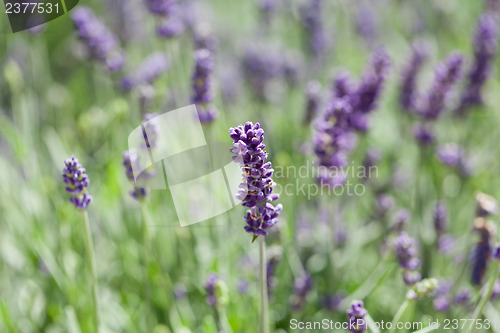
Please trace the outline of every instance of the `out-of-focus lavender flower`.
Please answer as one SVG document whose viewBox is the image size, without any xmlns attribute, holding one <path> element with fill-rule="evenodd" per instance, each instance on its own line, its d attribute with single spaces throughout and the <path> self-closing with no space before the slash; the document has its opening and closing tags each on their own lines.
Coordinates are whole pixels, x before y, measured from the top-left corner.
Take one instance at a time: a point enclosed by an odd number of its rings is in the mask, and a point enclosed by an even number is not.
<svg viewBox="0 0 500 333">
<path fill-rule="evenodd" d="M 239 193 L 239 199 L 243 201 L 243 206 L 251 208 L 247 212 L 245 218 L 246 223 L 245 230 L 256 237 L 260 235 L 265 237 L 268 233 L 268 230 L 276 224 L 279 213 L 282 209 L 281 203 L 275 206 L 271 203 L 278 199 L 280 195 L 271 193 L 276 184 L 272 180 L 273 171 L 271 162 L 265 162 L 268 156 L 263 143 L 264 137 L 264 132 L 259 123 L 246 122 L 248 123 L 229 129 L 230 137 L 234 140 L 231 152 L 236 155 L 233 157 L 233 161 L 240 164 L 243 170 L 244 183 L 241 185 L 242 189 Z"/>
<path fill-rule="evenodd" d="M 215 64 L 212 53 L 207 49 L 200 49 L 195 52 L 194 56 L 195 62 L 195 68 L 192 77 L 192 91 L 191 102 L 196 105 L 200 120 L 203 123 L 211 123 L 216 118 L 218 113 L 217 110 L 213 104 L 214 95 L 213 90 L 213 73 Z"/>
<path fill-rule="evenodd" d="M 387 194 L 382 193 L 377 196 L 376 201 L 376 216 L 380 218 L 384 218 L 389 211 L 394 208 L 395 204 L 395 201 L 393 197 Z"/>
<path fill-rule="evenodd" d="M 464 153 L 462 147 L 454 143 L 448 143 L 438 148 L 437 155 L 438 158 L 443 164 L 454 167 L 460 164 L 463 158 Z"/>
<path fill-rule="evenodd" d="M 145 0 L 145 3 L 148 9 L 152 14 L 160 16 L 164 16 L 169 15 L 173 13 L 178 10 L 179 5 L 177 0 Z"/>
<path fill-rule="evenodd" d="M 443 202 L 440 201 L 436 203 L 433 214 L 433 221 L 434 229 L 439 237 L 446 229 L 448 222 L 448 212 L 447 208 Z"/>
<path fill-rule="evenodd" d="M 489 10 L 494 12 L 496 11 L 500 11 L 500 0 L 488 0 L 488 8 Z"/>
<path fill-rule="evenodd" d="M 344 167 L 348 165 L 348 155 L 357 144 L 356 135 L 352 130 L 349 121 L 349 117 L 352 110 L 350 105 L 347 99 L 344 98 L 340 99 L 335 99 L 328 105 L 325 114 L 316 122 L 316 130 L 313 137 L 314 150 L 317 160 L 317 165 L 320 166 L 319 179 L 320 184 L 333 187 L 342 184 L 346 181 L 345 177 L 336 172 L 340 168 Z"/>
<path fill-rule="evenodd" d="M 499 209 L 497 200 L 494 198 L 484 193 L 480 192 L 476 194 L 476 216 L 481 217 L 487 217 L 491 215 L 495 215 L 498 214 Z"/>
<path fill-rule="evenodd" d="M 491 72 L 491 68 L 497 52 L 497 48 L 499 29 L 496 14 L 492 13 L 484 13 L 478 20 L 473 42 L 474 46 L 474 60 L 467 76 L 467 82 L 464 88 L 459 106 L 455 112 L 460 115 L 464 115 L 471 106 L 483 104 L 482 89 Z"/>
<path fill-rule="evenodd" d="M 206 301 L 208 305 L 212 306 L 216 306 L 217 304 L 217 297 L 216 292 L 217 284 L 219 280 L 219 278 L 215 273 L 214 275 L 213 273 L 208 276 L 204 286 L 204 288 L 206 292 Z"/>
<path fill-rule="evenodd" d="M 492 245 L 493 238 L 496 233 L 495 225 L 491 222 L 482 217 L 477 217 L 474 221 L 474 226 L 475 230 L 479 235 L 479 240 L 475 247 L 471 256 L 472 270 L 472 283 L 476 285 L 482 285 L 487 269 L 492 258 L 493 244 Z"/>
<path fill-rule="evenodd" d="M 376 17 L 374 13 L 371 9 L 366 6 L 362 6 L 358 11 L 356 15 L 356 20 L 355 24 L 357 33 L 362 37 L 368 45 L 372 45 L 377 37 L 378 21 L 377 23 Z"/>
<path fill-rule="evenodd" d="M 404 278 L 404 282 L 408 285 L 413 285 L 421 279 L 420 273 L 416 271 L 420 265 L 420 260 L 416 258 L 417 252 L 416 244 L 414 239 L 409 236 L 406 232 L 401 232 L 394 242 L 395 247 L 395 251 L 397 259 L 400 265 L 404 270 L 403 276 Z"/>
<path fill-rule="evenodd" d="M 281 52 L 275 46 L 264 44 L 256 44 L 247 48 L 241 61 L 243 72 L 255 96 L 261 100 L 267 100 L 269 91 L 267 89 L 270 81 L 282 75 L 282 61 L 283 61 Z"/>
<path fill-rule="evenodd" d="M 297 311 L 303 308 L 305 304 L 307 295 L 312 289 L 312 279 L 309 273 L 305 272 L 302 276 L 294 280 L 294 294 L 291 299 L 291 303 L 293 310 Z"/>
<path fill-rule="evenodd" d="M 435 136 L 434 131 L 430 125 L 425 123 L 420 123 L 413 127 L 413 135 L 417 142 L 422 146 L 428 146 L 434 143 L 435 141 Z"/>
<path fill-rule="evenodd" d="M 426 119 L 434 120 L 443 112 L 446 107 L 447 101 L 453 86 L 458 80 L 460 78 L 462 66 L 464 61 L 463 56 L 457 52 L 452 52 L 444 61 L 438 64 L 435 70 L 435 75 L 434 80 L 426 96 L 422 99 L 422 103 L 418 107 L 418 113 Z"/>
<path fill-rule="evenodd" d="M 454 299 L 454 304 L 456 305 L 460 305 L 465 307 L 468 308 L 472 306 L 471 297 L 471 290 L 467 288 L 460 290 L 456 295 Z"/>
<path fill-rule="evenodd" d="M 218 46 L 218 42 L 214 35 L 212 30 L 211 25 L 206 22 L 202 22 L 194 25 L 191 29 L 194 46 L 194 49 L 207 49 L 215 54 Z"/>
<path fill-rule="evenodd" d="M 322 307 L 326 309 L 334 312 L 339 311 L 343 300 L 345 299 L 345 294 L 341 293 L 337 293 L 333 295 L 326 295 L 322 300 Z"/>
<path fill-rule="evenodd" d="M 83 6 L 79 6 L 73 10 L 71 16 L 77 30 L 79 36 L 84 42 L 91 57 L 103 63 L 109 72 L 115 72 L 120 70 L 123 66 L 125 62 L 125 55 L 121 47 L 118 39 L 104 24 L 101 20 L 96 17 L 90 8 Z"/>
<path fill-rule="evenodd" d="M 136 180 L 133 171 L 134 169 L 138 170 L 138 162 L 139 164 L 137 153 L 135 149 L 128 150 L 123 153 L 123 164 L 125 168 L 126 175 L 130 182 L 134 185 L 133 190 L 129 193 L 135 200 L 141 201 L 147 194 L 146 189 L 142 187 L 136 185 Z"/>
<path fill-rule="evenodd" d="M 449 310 L 451 304 L 450 299 L 450 292 L 453 285 L 451 281 L 445 280 L 440 280 L 434 292 L 435 299 L 433 303 L 434 309 L 440 312 L 445 312 Z"/>
<path fill-rule="evenodd" d="M 428 52 L 424 44 L 420 41 L 415 41 L 412 46 L 412 51 L 410 59 L 403 69 L 402 71 L 400 95 L 399 98 L 400 104 L 405 111 L 410 112 L 414 111 L 416 106 L 417 90 L 417 85 L 418 75 L 428 56 Z"/>
<path fill-rule="evenodd" d="M 427 278 L 429 279 L 424 279 L 419 282 L 418 282 L 407 292 L 406 297 L 409 300 L 415 300 L 425 298 L 431 296 L 435 291 L 439 284 L 438 280 L 434 278 Z"/>
<path fill-rule="evenodd" d="M 353 301 L 350 308 L 347 310 L 347 314 L 349 321 L 349 332 L 354 333 L 363 333 L 367 330 L 367 325 L 365 319 L 365 317 L 368 313 L 364 307 L 364 303 L 361 301 Z"/>
<path fill-rule="evenodd" d="M 323 12 L 323 0 L 308 0 L 300 9 L 300 16 L 301 22 L 306 32 L 308 41 L 308 47 L 312 52 L 313 56 L 318 59 L 321 58 L 330 47 L 324 26 L 322 14 Z"/>
<path fill-rule="evenodd" d="M 158 36 L 163 37 L 169 39 L 180 35 L 184 32 L 185 28 L 184 23 L 181 18 L 177 16 L 172 16 L 174 17 L 164 18 L 157 27 L 156 30 Z"/>
<path fill-rule="evenodd" d="M 180 35 L 185 29 L 184 22 L 182 18 L 180 5 L 177 0 L 146 0 L 145 2 L 148 9 L 152 14 L 157 16 L 161 18 L 161 23 L 157 27 L 157 34 L 162 37 L 171 38 Z"/>
<path fill-rule="evenodd" d="M 405 227 L 408 223 L 411 217 L 411 215 L 409 211 L 405 209 L 399 209 L 395 214 L 393 218 L 393 221 L 392 228 L 395 232 L 399 233 L 403 231 Z"/>
<path fill-rule="evenodd" d="M 496 260 L 500 260 L 500 244 L 496 244 L 498 245 L 495 245 L 493 252 L 493 258 Z"/>
<path fill-rule="evenodd" d="M 500 298 L 500 279 L 497 279 L 494 284 L 493 291 L 490 299 L 491 301 L 495 301 Z"/>
<path fill-rule="evenodd" d="M 62 176 L 64 184 L 66 185 L 66 192 L 71 193 L 70 201 L 77 209 L 82 210 L 86 209 L 92 200 L 92 196 L 88 194 L 87 188 L 89 185 L 89 178 L 85 170 L 79 162 L 78 159 L 73 156 L 64 161 L 65 165 Z"/>
<path fill-rule="evenodd" d="M 262 26 L 266 27 L 270 26 L 273 15 L 275 14 L 278 8 L 280 0 L 258 0 L 258 6 L 260 11 L 261 19 Z"/>
<path fill-rule="evenodd" d="M 148 85 L 153 83 L 160 75 L 168 70 L 170 66 L 170 63 L 168 59 L 163 53 L 159 52 L 155 52 L 150 55 L 144 59 L 137 69 L 123 78 L 121 82 L 121 88 L 125 91 L 129 91 L 133 88 L 144 84 Z"/>
<path fill-rule="evenodd" d="M 436 311 L 442 312 L 446 312 L 449 310 L 450 306 L 450 302 L 449 297 L 445 296 L 438 296 L 440 297 L 436 297 L 433 302 L 433 306 Z"/>
<path fill-rule="evenodd" d="M 356 97 L 355 92 L 356 86 L 353 80 L 349 71 L 342 69 L 337 74 L 335 77 L 332 88 L 333 96 L 337 98 L 345 98 L 343 97 L 351 98 Z"/>
<path fill-rule="evenodd" d="M 305 113 L 304 124 L 308 125 L 312 120 L 317 115 L 321 105 L 322 101 L 322 88 L 321 84 L 317 81 L 311 81 L 307 83 L 305 92 L 306 98 L 306 108 Z"/>
<path fill-rule="evenodd" d="M 268 297 L 270 297 L 272 293 L 272 290 L 276 284 L 276 280 L 275 273 L 277 267 L 282 257 L 282 248 L 276 245 L 269 248 L 267 262 L 266 267 L 267 283 Z"/>
</svg>

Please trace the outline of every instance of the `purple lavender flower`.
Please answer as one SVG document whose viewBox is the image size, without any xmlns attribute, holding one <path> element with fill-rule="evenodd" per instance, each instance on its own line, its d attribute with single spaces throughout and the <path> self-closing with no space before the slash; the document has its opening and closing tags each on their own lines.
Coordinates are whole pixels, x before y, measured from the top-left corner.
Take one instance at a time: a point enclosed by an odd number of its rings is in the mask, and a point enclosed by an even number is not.
<svg viewBox="0 0 500 333">
<path fill-rule="evenodd" d="M 460 290 L 456 295 L 454 299 L 454 304 L 456 305 L 460 305 L 465 307 L 468 308 L 472 306 L 471 297 L 471 290 L 467 288 Z"/>
<path fill-rule="evenodd" d="M 208 276 L 204 286 L 207 295 L 206 297 L 206 301 L 208 305 L 212 306 L 216 306 L 217 302 L 216 292 L 217 284 L 219 280 L 219 278 L 217 275 L 212 273 Z"/>
<path fill-rule="evenodd" d="M 427 123 L 420 123 L 413 127 L 413 135 L 414 137 L 421 146 L 428 146 L 434 143 L 435 141 L 435 136 L 434 131 L 431 126 Z"/>
<path fill-rule="evenodd" d="M 438 148 L 437 155 L 438 159 L 444 164 L 450 166 L 458 166 L 461 162 L 463 158 L 463 149 L 458 145 L 454 143 L 448 143 Z"/>
<path fill-rule="evenodd" d="M 305 114 L 304 123 L 308 125 L 317 114 L 321 105 L 322 93 L 322 88 L 321 84 L 317 81 L 310 81 L 307 85 L 305 93 L 306 97 L 306 110 Z"/>
<path fill-rule="evenodd" d="M 448 97 L 453 86 L 458 80 L 460 77 L 462 65 L 464 61 L 463 56 L 457 52 L 452 52 L 442 63 L 438 64 L 435 70 L 435 74 L 434 81 L 431 86 L 426 97 L 422 100 L 422 104 L 418 108 L 418 112 L 426 119 L 434 120 L 442 113 L 446 106 Z"/>
<path fill-rule="evenodd" d="M 352 333 L 364 333 L 368 327 L 364 318 L 368 313 L 364 307 L 364 303 L 361 301 L 353 301 L 350 308 L 347 310 L 347 314 L 349 321 L 349 331 Z"/>
<path fill-rule="evenodd" d="M 265 27 L 269 27 L 271 23 L 272 16 L 274 15 L 278 8 L 279 4 L 279 0 L 258 0 L 258 5 L 260 12 L 262 25 Z"/>
<path fill-rule="evenodd" d="M 406 285 L 410 286 L 414 285 L 422 279 L 422 278 L 421 274 L 417 271 L 413 270 L 405 270 L 403 273 L 403 281 L 404 281 Z"/>
<path fill-rule="evenodd" d="M 312 279 L 310 275 L 305 271 L 302 276 L 296 279 L 294 283 L 294 295 L 292 296 L 291 303 L 293 310 L 297 311 L 303 308 L 305 304 L 307 295 L 312 289 Z"/>
<path fill-rule="evenodd" d="M 218 46 L 218 42 L 213 33 L 211 26 L 207 23 L 203 22 L 203 23 L 196 24 L 191 28 L 194 47 L 194 49 L 207 49 L 214 54 L 215 54 Z"/>
<path fill-rule="evenodd" d="M 403 69 L 402 72 L 400 96 L 399 98 L 400 104 L 405 111 L 409 112 L 415 110 L 416 104 L 415 105 L 417 94 L 417 83 L 418 75 L 428 56 L 427 50 L 422 42 L 418 41 L 412 44 L 412 53 L 409 61 Z"/>
<path fill-rule="evenodd" d="M 387 194 L 382 193 L 377 196 L 376 201 L 376 213 L 377 217 L 382 218 L 384 218 L 389 211 L 395 206 L 395 201 L 393 197 Z"/>
<path fill-rule="evenodd" d="M 213 105 L 214 94 L 213 91 L 213 72 L 215 64 L 212 53 L 206 49 L 200 49 L 195 52 L 194 56 L 195 62 L 195 68 L 192 77 L 192 90 L 191 103 L 196 104 L 196 105 L 200 120 L 203 123 L 211 123 L 217 116 L 217 110 Z"/>
<path fill-rule="evenodd" d="M 65 167 L 63 170 L 63 175 L 62 175 L 64 184 L 66 184 L 66 192 L 71 193 L 70 201 L 77 209 L 82 210 L 86 209 L 92 200 L 92 196 L 88 194 L 87 188 L 89 185 L 89 178 L 85 170 L 79 162 L 78 159 L 73 156 L 64 161 Z"/>
<path fill-rule="evenodd" d="M 308 2 L 300 8 L 300 18 L 307 35 L 309 48 L 317 59 L 322 57 L 329 48 L 330 47 L 325 30 L 322 16 L 323 10 L 323 0 L 308 0 Z"/>
<path fill-rule="evenodd" d="M 184 22 L 180 17 L 176 16 L 166 18 L 162 19 L 161 23 L 157 26 L 156 31 L 159 37 L 163 37 L 169 39 L 180 35 L 184 32 L 185 28 Z"/>
<path fill-rule="evenodd" d="M 446 312 L 449 310 L 450 306 L 450 301 L 448 297 L 446 296 L 438 296 L 440 297 L 436 297 L 433 302 L 433 306 L 436 311 L 442 312 Z"/>
<path fill-rule="evenodd" d="M 264 137 L 264 132 L 259 123 L 246 122 L 248 123 L 229 129 L 230 136 L 234 141 L 231 151 L 234 155 L 233 160 L 241 166 L 244 172 L 243 175 L 245 182 L 242 186 L 239 199 L 243 200 L 243 206 L 251 208 L 247 212 L 245 218 L 246 223 L 245 230 L 254 235 L 254 240 L 258 235 L 265 236 L 268 234 L 268 230 L 276 224 L 279 213 L 282 209 L 282 205 L 280 204 L 273 206 L 272 202 L 278 199 L 279 194 L 272 194 L 275 184 L 271 178 L 274 170 L 271 167 L 271 162 L 265 162 L 268 156 L 263 143 Z"/>
<path fill-rule="evenodd" d="M 411 217 L 411 215 L 409 211 L 405 209 L 399 209 L 395 214 L 393 220 L 393 224 L 392 229 L 398 233 L 402 232 L 405 227 L 408 223 Z"/>
<path fill-rule="evenodd" d="M 133 88 L 140 85 L 153 83 L 161 74 L 167 71 L 170 65 L 168 58 L 164 54 L 160 52 L 156 52 L 146 57 L 142 62 L 136 70 L 130 74 L 124 77 L 121 82 L 121 88 L 125 91 L 129 91 Z"/>
<path fill-rule="evenodd" d="M 170 15 L 178 10 L 179 5 L 177 0 L 145 0 L 145 3 L 148 9 L 152 14 L 160 16 L 165 16 Z"/>
<path fill-rule="evenodd" d="M 322 300 L 322 307 L 326 309 L 334 312 L 339 311 L 343 300 L 345 299 L 345 294 L 341 293 L 337 293 L 333 295 L 326 295 Z"/>
<path fill-rule="evenodd" d="M 322 118 L 317 121 L 316 126 L 316 131 L 313 137 L 314 150 L 320 170 L 319 179 L 320 184 L 333 187 L 346 181 L 345 177 L 336 172 L 340 168 L 344 167 L 348 165 L 348 154 L 353 150 L 357 143 L 356 136 L 351 127 L 349 121 L 349 117 L 352 110 L 346 98 L 334 99 L 327 107 L 327 109 Z"/>
<path fill-rule="evenodd" d="M 439 237 L 445 230 L 448 223 L 448 212 L 446 207 L 444 203 L 440 201 L 436 203 L 433 215 L 433 221 L 434 229 Z"/>
<path fill-rule="evenodd" d="M 177 0 L 146 0 L 145 2 L 148 9 L 153 15 L 160 17 L 161 23 L 157 27 L 157 34 L 162 37 L 171 38 L 180 35 L 185 29 L 184 21 L 182 19 L 181 13 L 181 9 Z"/>
<path fill-rule="evenodd" d="M 404 282 L 408 285 L 412 285 L 421 280 L 420 272 L 419 274 L 416 270 L 420 267 L 420 260 L 416 258 L 417 252 L 416 244 L 414 239 L 409 236 L 406 232 L 401 232 L 394 242 L 395 247 L 395 251 L 397 259 L 400 265 L 404 270 L 403 276 L 404 278 Z"/>
<path fill-rule="evenodd" d="M 378 22 L 377 21 L 374 13 L 371 9 L 366 6 L 362 6 L 358 11 L 355 18 L 356 20 L 355 24 L 357 33 L 362 37 L 368 45 L 372 45 L 377 37 Z"/>
<path fill-rule="evenodd" d="M 147 195 L 146 189 L 142 187 L 136 185 L 136 181 L 134 175 L 133 170 L 138 168 L 138 158 L 137 153 L 134 148 L 130 150 L 123 153 L 123 164 L 125 168 L 127 178 L 130 182 L 134 184 L 133 190 L 129 193 L 133 198 L 140 201 Z"/>
<path fill-rule="evenodd" d="M 486 81 L 490 75 L 493 64 L 497 51 L 498 36 L 499 32 L 497 19 L 494 13 L 484 13 L 478 20 L 473 42 L 474 46 L 474 61 L 468 73 L 467 82 L 463 91 L 460 103 L 455 113 L 461 115 L 466 113 L 471 106 L 483 104 L 482 89 Z"/>
<path fill-rule="evenodd" d="M 479 286 L 482 285 L 487 269 L 492 258 L 493 245 L 492 241 L 496 231 L 495 225 L 491 221 L 487 221 L 485 218 L 479 217 L 474 220 L 474 226 L 475 230 L 479 235 L 479 240 L 475 247 L 471 256 L 472 268 L 472 283 Z"/>
<path fill-rule="evenodd" d="M 495 246 L 493 250 L 493 258 L 496 260 L 500 260 L 500 244 L 499 244 L 495 245 Z"/>
<path fill-rule="evenodd" d="M 125 55 L 120 46 L 118 38 L 105 26 L 103 22 L 96 17 L 90 8 L 83 6 L 79 6 L 73 10 L 71 16 L 76 27 L 80 39 L 83 40 L 86 45 L 89 55 L 93 58 L 99 61 L 105 65 L 109 72 L 115 72 L 120 70 L 123 66 L 125 62 Z"/>
</svg>

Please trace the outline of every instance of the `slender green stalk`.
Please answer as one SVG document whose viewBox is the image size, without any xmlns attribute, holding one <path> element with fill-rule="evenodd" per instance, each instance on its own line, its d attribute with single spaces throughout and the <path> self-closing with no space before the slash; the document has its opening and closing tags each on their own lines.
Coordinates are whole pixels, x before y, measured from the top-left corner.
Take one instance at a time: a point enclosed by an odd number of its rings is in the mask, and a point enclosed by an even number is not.
<svg viewBox="0 0 500 333">
<path fill-rule="evenodd" d="M 486 305 L 490 299 L 493 292 L 494 287 L 496 279 L 499 276 L 500 272 L 500 262 L 499 260 L 495 260 L 494 266 L 493 268 L 493 272 L 487 285 L 486 290 L 479 302 L 473 314 L 472 318 L 474 321 L 478 319 L 481 315 Z M 466 332 L 467 333 L 471 332 L 472 328 L 470 326 Z"/>
<path fill-rule="evenodd" d="M 265 237 L 260 235 L 259 240 L 259 251 L 260 273 L 260 292 L 261 302 L 260 325 L 259 333 L 269 333 L 269 319 L 268 298 L 267 283 L 266 260 Z"/>
<path fill-rule="evenodd" d="M 410 304 L 410 302 L 409 300 L 405 300 L 400 307 L 396 313 L 391 323 L 391 328 L 389 332 L 393 332 L 397 324 L 401 319 L 403 315 L 408 308 Z"/>
<path fill-rule="evenodd" d="M 98 333 L 99 331 L 98 304 L 97 299 L 97 290 L 95 262 L 95 257 L 88 216 L 86 210 L 82 210 L 82 219 L 84 235 L 84 241 L 86 249 L 86 254 L 88 273 L 88 278 L 92 294 L 92 308 L 93 324 L 94 332 Z"/>
</svg>

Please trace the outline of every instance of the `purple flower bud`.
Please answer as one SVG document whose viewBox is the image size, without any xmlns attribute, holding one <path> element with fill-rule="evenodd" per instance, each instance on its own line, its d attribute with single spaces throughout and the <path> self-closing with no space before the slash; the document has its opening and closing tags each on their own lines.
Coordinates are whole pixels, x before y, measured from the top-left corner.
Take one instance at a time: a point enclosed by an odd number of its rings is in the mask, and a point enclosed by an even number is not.
<svg viewBox="0 0 500 333">
<path fill-rule="evenodd" d="M 318 58 L 322 57 L 329 48 L 330 47 L 324 26 L 322 15 L 323 11 L 323 0 L 310 0 L 300 8 L 300 18 L 307 35 L 309 47 L 315 57 Z"/>
<path fill-rule="evenodd" d="M 402 232 L 404 228 L 408 223 L 411 217 L 411 215 L 409 211 L 405 209 L 399 209 L 395 214 L 393 220 L 393 225 L 392 229 L 397 232 Z"/>
<path fill-rule="evenodd" d="M 433 306 L 436 311 L 442 312 L 446 312 L 449 310 L 450 306 L 450 301 L 448 297 L 446 296 L 439 296 L 438 298 L 437 296 L 433 302 Z"/>
<path fill-rule="evenodd" d="M 375 40 L 377 36 L 377 22 L 376 17 L 374 13 L 371 9 L 366 6 L 362 6 L 358 11 L 356 17 L 356 30 L 358 34 L 362 37 L 368 45 L 372 45 Z"/>
<path fill-rule="evenodd" d="M 377 196 L 376 201 L 376 215 L 381 218 L 384 218 L 389 211 L 395 206 L 395 201 L 393 197 L 387 194 L 381 194 Z"/>
<path fill-rule="evenodd" d="M 401 232 L 394 242 L 395 247 L 395 251 L 397 259 L 401 267 L 405 270 L 404 275 L 404 280 L 408 285 L 412 285 L 420 280 L 420 275 L 412 272 L 410 271 L 415 271 L 419 268 L 420 264 L 420 260 L 416 258 L 417 252 L 416 244 L 414 239 L 409 236 L 406 232 Z"/>
<path fill-rule="evenodd" d="M 414 137 L 421 146 L 428 146 L 434 143 L 435 141 L 435 135 L 433 130 L 430 126 L 429 124 L 421 123 L 413 127 L 413 135 Z"/>
<path fill-rule="evenodd" d="M 129 91 L 133 88 L 140 85 L 149 84 L 153 83 L 161 74 L 167 71 L 170 66 L 170 62 L 164 54 L 160 52 L 156 52 L 146 57 L 142 62 L 136 70 L 130 74 L 124 77 L 121 82 L 121 88 L 125 91 Z"/>
<path fill-rule="evenodd" d="M 120 46 L 118 38 L 105 26 L 103 22 L 96 17 L 90 8 L 83 6 L 79 6 L 73 10 L 71 15 L 79 36 L 84 42 L 87 47 L 88 52 L 91 57 L 99 61 L 105 65 L 109 72 L 115 72 L 120 70 L 123 66 L 125 62 L 125 58 L 124 53 Z"/>
<path fill-rule="evenodd" d="M 453 52 L 441 63 L 436 66 L 434 81 L 431 86 L 426 97 L 423 99 L 421 104 L 418 109 L 419 113 L 426 119 L 430 119 L 432 120 L 438 118 L 446 107 L 448 97 L 453 86 L 458 80 L 460 78 L 462 66 L 464 59 L 462 55 L 457 52 Z"/>
<path fill-rule="evenodd" d="M 486 81 L 490 75 L 494 60 L 498 47 L 497 47 L 499 31 L 497 19 L 494 13 L 487 13 L 480 16 L 478 20 L 473 42 L 474 46 L 474 60 L 467 76 L 467 82 L 464 89 L 459 106 L 455 112 L 461 115 L 465 114 L 471 106 L 483 104 L 482 89 Z"/>
<path fill-rule="evenodd" d="M 491 221 L 487 221 L 485 218 L 479 217 L 474 220 L 474 226 L 475 230 L 479 235 L 479 240 L 475 247 L 471 256 L 472 268 L 472 283 L 479 286 L 482 285 L 485 275 L 492 257 L 493 246 L 492 242 L 496 231 L 495 225 Z"/>
<path fill-rule="evenodd" d="M 400 104 L 405 111 L 409 112 L 415 110 L 417 94 L 417 83 L 418 75 L 428 56 L 427 50 L 425 46 L 420 40 L 412 44 L 412 53 L 410 59 L 404 68 L 402 72 L 400 96 L 399 98 Z"/>
<path fill-rule="evenodd" d="M 77 209 L 82 210 L 86 209 L 92 200 L 92 196 L 88 194 L 87 188 L 89 185 L 89 178 L 86 172 L 85 168 L 82 167 L 77 158 L 73 156 L 64 161 L 65 165 L 62 176 L 64 184 L 66 185 L 66 192 L 71 193 L 70 201 Z"/>
<path fill-rule="evenodd" d="M 217 117 L 218 111 L 213 105 L 214 94 L 213 89 L 213 73 L 215 65 L 215 62 L 213 58 L 213 54 L 207 49 L 200 49 L 195 52 L 194 56 L 195 62 L 195 68 L 192 77 L 192 90 L 191 103 L 196 104 L 196 105 L 200 120 L 203 123 L 210 123 Z"/>
<path fill-rule="evenodd" d="M 211 306 L 215 306 L 217 302 L 216 294 L 216 289 L 219 278 L 217 275 L 212 273 L 208 276 L 204 286 L 207 296 L 206 295 L 206 300 L 207 304 Z"/>
<path fill-rule="evenodd" d="M 338 294 L 331 295 L 327 295 L 323 298 L 322 303 L 323 308 L 334 312 L 339 311 L 343 300 L 345 299 L 345 295 L 342 293 L 336 293 Z"/>
<path fill-rule="evenodd" d="M 448 143 L 438 148 L 437 155 L 438 158 L 443 164 L 454 167 L 459 165 L 462 161 L 463 157 L 463 149 L 458 145 L 454 143 Z"/>
<path fill-rule="evenodd" d="M 304 121 L 304 124 L 310 124 L 313 118 L 317 115 L 322 102 L 322 88 L 321 84 L 317 81 L 310 81 L 307 85 L 305 93 L 306 97 L 306 109 Z"/>
<path fill-rule="evenodd" d="M 305 271 L 302 276 L 294 280 L 294 294 L 291 299 L 292 306 L 293 310 L 297 311 L 303 308 L 308 294 L 312 289 L 312 279 L 310 275 Z"/>
<path fill-rule="evenodd" d="M 255 236 L 267 236 L 268 230 L 276 224 L 279 213 L 282 209 L 282 204 L 274 205 L 270 203 L 278 199 L 278 195 L 272 193 L 273 189 L 276 185 L 271 178 L 274 170 L 271 167 L 271 162 L 265 162 L 268 156 L 263 143 L 264 137 L 264 132 L 259 123 L 246 122 L 248 123 L 229 129 L 230 137 L 234 140 L 231 152 L 236 155 L 232 158 L 235 162 L 239 163 L 242 168 L 245 188 L 241 196 L 243 202 L 243 206 L 251 208 L 247 212 L 244 218 L 247 224 L 244 229 Z"/>
<path fill-rule="evenodd" d="M 493 252 L 493 258 L 496 260 L 500 260 L 500 244 L 496 244 L 498 245 L 495 245 Z"/>
<path fill-rule="evenodd" d="M 433 219 L 434 228 L 437 234 L 440 235 L 444 232 L 448 223 L 448 212 L 446 207 L 444 203 L 442 202 L 437 202 L 434 210 Z"/>
<path fill-rule="evenodd" d="M 123 153 L 123 164 L 125 168 L 126 175 L 130 182 L 134 184 L 134 187 L 130 194 L 135 200 L 141 201 L 147 194 L 145 188 L 137 186 L 133 171 L 134 169 L 138 170 L 139 167 L 138 162 L 139 164 L 137 153 L 134 148 L 130 150 Z"/>
<path fill-rule="evenodd" d="M 471 290 L 467 288 L 459 291 L 456 295 L 454 299 L 454 304 L 463 306 L 467 308 L 472 306 L 471 297 Z"/>
<path fill-rule="evenodd" d="M 349 321 L 349 332 L 354 333 L 364 333 L 368 327 L 364 318 L 368 313 L 364 307 L 364 303 L 361 301 L 353 301 L 350 308 L 347 310 L 347 314 Z"/>
</svg>

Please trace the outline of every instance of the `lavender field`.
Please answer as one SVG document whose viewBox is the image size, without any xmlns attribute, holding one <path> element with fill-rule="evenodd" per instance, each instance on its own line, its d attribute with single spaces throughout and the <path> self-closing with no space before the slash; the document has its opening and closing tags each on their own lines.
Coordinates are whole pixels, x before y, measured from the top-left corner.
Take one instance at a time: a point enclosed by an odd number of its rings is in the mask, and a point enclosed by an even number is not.
<svg viewBox="0 0 500 333">
<path fill-rule="evenodd" d="M 51 22 L 13 33 L 6 14 L 0 12 L 0 332 L 94 333 L 137 332 L 159 333 L 410 332 L 500 332 L 500 210 L 500 84 L 498 46 L 500 38 L 500 0 L 355 0 L 86 0 Z"/>
</svg>

